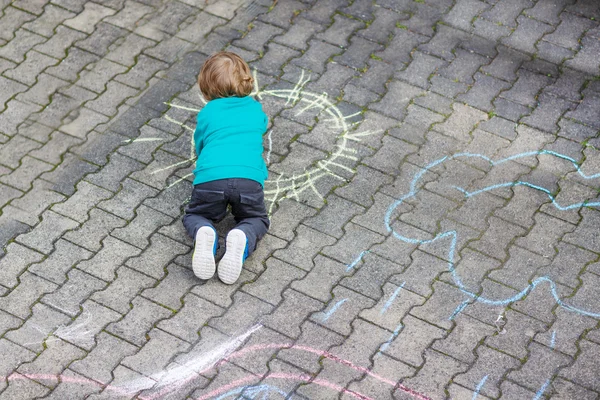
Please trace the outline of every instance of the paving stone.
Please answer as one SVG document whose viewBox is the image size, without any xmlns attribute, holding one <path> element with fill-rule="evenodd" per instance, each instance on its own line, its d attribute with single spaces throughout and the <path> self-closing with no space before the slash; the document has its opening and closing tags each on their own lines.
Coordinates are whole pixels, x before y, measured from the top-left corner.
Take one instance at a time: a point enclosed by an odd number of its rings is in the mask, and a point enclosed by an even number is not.
<svg viewBox="0 0 600 400">
<path fill-rule="evenodd" d="M 112 381 L 112 376 L 111 371 L 118 365 L 122 358 L 128 355 L 136 352 L 138 348 L 131 344 L 112 335 L 102 332 L 96 337 L 97 346 L 89 352 L 87 356 L 81 360 L 77 361 L 70 365 L 69 369 L 79 373 L 91 379 L 103 382 Z"/>
<path fill-rule="evenodd" d="M 271 234 L 286 240 L 292 240 L 295 236 L 293 229 L 298 223 L 306 218 L 315 214 L 315 210 L 307 206 L 289 199 L 278 203 L 279 207 L 270 217 L 271 223 L 270 232 Z M 281 222 L 286 221 L 286 224 Z"/>
<path fill-rule="evenodd" d="M 185 295 L 191 288 L 200 283 L 191 270 L 186 268 L 181 267 L 175 264 L 172 264 L 165 268 L 166 272 L 166 276 L 162 278 L 156 287 L 146 289 L 140 294 L 144 297 L 171 310 L 178 311 L 183 305 L 182 300 Z"/>
<path fill-rule="evenodd" d="M 140 248 L 145 248 L 149 244 L 148 237 L 158 228 L 171 222 L 172 218 L 147 207 L 143 205 L 136 209 L 136 217 L 125 227 L 114 230 L 111 235 Z"/>
<path fill-rule="evenodd" d="M 91 34 L 95 31 L 96 24 L 106 17 L 115 13 L 115 11 L 101 5 L 93 3 L 86 3 L 83 12 L 75 17 L 64 22 L 64 25 L 86 33 Z"/>
<path fill-rule="evenodd" d="M 387 282 L 382 285 L 383 296 L 380 297 L 378 302 L 374 307 L 362 311 L 359 316 L 364 319 L 384 328 L 393 333 L 397 327 L 399 322 L 405 317 L 410 309 L 416 305 L 422 304 L 426 299 L 408 290 L 403 290 L 404 284 L 398 285 Z"/>
<path fill-rule="evenodd" d="M 15 32 L 24 24 L 28 21 L 35 19 L 35 16 L 20 9 L 10 6 L 3 9 L 3 14 L 0 20 L 1 25 L 2 23 L 2 28 L 0 31 L 0 38 L 9 41 L 15 37 Z"/>
<path fill-rule="evenodd" d="M 141 373 L 146 376 L 155 376 L 159 378 L 156 373 L 164 369 L 174 355 L 188 349 L 190 345 L 187 343 L 173 336 L 158 329 L 152 329 L 148 334 L 149 340 L 137 354 L 126 357 L 122 360 L 121 364 L 134 370 Z"/>
<path fill-rule="evenodd" d="M 105 330 L 138 346 L 143 346 L 147 341 L 145 335 L 155 324 L 161 320 L 166 318 L 171 315 L 171 311 L 150 301 L 138 296 L 131 301 L 133 308 L 127 313 L 123 319 L 115 323 L 109 325 Z"/>
<path fill-rule="evenodd" d="M 501 96 L 512 101 L 531 107 L 534 107 L 537 103 L 537 95 L 542 89 L 548 86 L 551 81 L 548 77 L 532 73 L 528 71 L 522 70 L 518 72 L 519 77 L 511 89 L 502 93 Z"/>
<path fill-rule="evenodd" d="M 404 378 L 414 374 L 414 369 L 400 362 L 379 353 L 374 360 L 374 365 L 372 371 L 376 377 L 367 374 L 361 381 L 351 383 L 348 389 L 375 398 L 392 398 L 393 386 L 387 382 L 396 382 L 400 381 Z M 386 380 L 387 385 L 381 385 L 381 378 Z"/>
<path fill-rule="evenodd" d="M 558 241 L 565 233 L 573 232 L 574 226 L 563 222 L 559 220 L 540 213 L 535 215 L 536 224 L 530 232 L 526 236 L 517 239 L 516 244 L 524 247 L 547 257 L 551 257 L 555 253 L 554 242 Z"/>
<path fill-rule="evenodd" d="M 177 255 L 186 253 L 190 250 L 187 246 L 172 240 L 167 237 L 160 234 L 156 234 L 151 237 L 151 243 L 141 256 L 127 260 L 127 266 L 152 277 L 160 279 L 164 276 L 166 267 Z"/>
<path fill-rule="evenodd" d="M 79 313 L 80 309 L 79 305 L 94 292 L 103 288 L 107 285 L 104 282 L 76 269 L 72 269 L 67 275 L 67 280 L 61 288 L 51 294 L 46 295 L 41 299 L 44 303 L 59 309 L 73 317 Z"/>
<path fill-rule="evenodd" d="M 14 34 L 14 38 L 9 41 L 6 45 L 0 48 L 0 56 L 16 63 L 22 63 L 25 59 L 25 54 L 36 45 L 46 40 L 44 37 L 20 28 Z"/>
<path fill-rule="evenodd" d="M 23 25 L 24 28 L 44 36 L 47 37 L 52 37 L 55 30 L 59 27 L 62 22 L 73 17 L 73 13 L 62 8 L 49 4 L 44 7 L 44 11 L 42 15 L 35 20 Z"/>
<path fill-rule="evenodd" d="M 571 381 L 576 384 L 592 390 L 598 391 L 598 383 L 594 378 L 592 372 L 597 364 L 598 360 L 593 357 L 586 357 L 584 356 L 598 350 L 598 344 L 583 340 L 579 342 L 579 347 L 581 350 L 573 365 L 564 369 L 560 372 L 560 376 L 570 380 Z"/>
<path fill-rule="evenodd" d="M 83 224 L 75 230 L 69 232 L 64 235 L 64 238 L 80 246 L 92 251 L 96 251 L 100 250 L 102 246 L 102 242 L 113 229 L 120 227 L 126 224 L 126 221 L 96 208 L 93 208 L 89 213 L 90 218 Z"/>
<path fill-rule="evenodd" d="M 474 77 L 476 82 L 475 83 L 466 94 L 462 94 L 458 96 L 458 100 L 462 101 L 472 106 L 486 111 L 490 111 L 494 108 L 492 104 L 493 99 L 496 98 L 501 91 L 510 87 L 508 83 L 488 75 L 485 75 L 478 72 Z"/>
<path fill-rule="evenodd" d="M 544 35 L 553 30 L 552 26 L 531 18 L 521 15 L 517 19 L 517 29 L 507 38 L 502 38 L 502 43 L 512 48 L 528 53 L 535 53 L 536 49 L 535 45 Z"/>
<path fill-rule="evenodd" d="M 423 351 L 437 338 L 441 338 L 445 335 L 445 331 L 437 327 L 427 323 L 410 315 L 406 315 L 402 320 L 401 325 L 401 329 L 398 335 L 394 337 L 389 346 L 383 352 L 383 353 L 395 358 L 402 360 L 410 365 L 419 366 L 423 364 L 425 360 L 422 355 Z"/>
<path fill-rule="evenodd" d="M 319 74 L 323 73 L 325 70 L 325 62 L 322 60 L 326 60 L 343 52 L 338 47 L 324 42 L 312 39 L 308 42 L 309 46 L 308 50 L 299 58 L 294 58 L 291 62 L 295 65 Z M 284 50 L 281 46 L 271 44 L 267 47 L 269 52 L 273 51 Z M 289 60 L 296 53 L 289 50 L 281 53 L 286 55 Z M 261 62 L 262 68 L 258 68 L 264 71 L 264 57 Z M 270 72 L 275 70 L 272 67 L 271 69 L 264 72 Z M 277 64 L 281 65 L 281 61 Z"/>
<path fill-rule="evenodd" d="M 102 22 L 100 22 L 94 30 L 92 34 L 85 39 L 81 41 L 76 42 L 76 46 L 98 56 L 105 56 L 108 51 L 110 46 L 118 39 L 127 35 L 128 31 L 117 27 L 113 25 Z"/>
<path fill-rule="evenodd" d="M 89 213 L 98 202 L 113 195 L 111 192 L 84 181 L 81 181 L 77 186 L 77 191 L 65 201 L 52 206 L 52 210 L 77 221 L 83 224 L 90 217 Z"/>
<path fill-rule="evenodd" d="M 251 283 L 244 286 L 243 291 L 252 295 L 273 305 L 277 305 L 283 300 L 281 292 L 293 282 L 298 281 L 307 274 L 301 269 L 278 260 L 274 258 L 269 258 L 266 262 L 266 270 L 262 273 L 258 279 Z"/>
<path fill-rule="evenodd" d="M 75 396 L 81 398 L 100 392 L 103 389 L 93 381 L 68 369 L 67 369 L 62 373 L 63 379 L 46 398 L 56 400 L 62 399 L 68 396 Z"/>
<path fill-rule="evenodd" d="M 46 395 L 50 391 L 47 387 L 26 378 L 26 377 L 16 373 L 9 382 L 8 387 L 4 390 L 0 396 L 0 399 L 24 399 L 22 400 Z"/>
<path fill-rule="evenodd" d="M 27 90 L 26 86 L 13 80 L 7 79 L 1 76 L 0 82 L 0 86 L 2 89 L 3 94 L 0 98 L 0 102 L 4 108 L 4 103 L 11 99 L 14 95 L 20 92 Z"/>
<path fill-rule="evenodd" d="M 306 50 L 308 47 L 309 40 L 317 33 L 323 30 L 321 25 L 312 21 L 299 16 L 300 17 L 295 18 L 293 23 L 287 31 L 273 39 L 277 43 L 302 50 Z"/>
<path fill-rule="evenodd" d="M 0 157 L 2 165 L 6 166 L 12 169 L 15 169 L 19 167 L 20 161 L 23 157 L 31 151 L 42 146 L 38 143 L 22 136 L 16 136 L 0 147 Z"/>
<path fill-rule="evenodd" d="M 574 51 L 565 48 L 542 40 L 536 44 L 537 50 L 538 50 L 537 55 L 539 59 L 546 60 L 553 63 L 560 64 L 566 60 L 572 58 L 574 54 Z"/>
<path fill-rule="evenodd" d="M 208 323 L 211 318 L 224 314 L 224 309 L 213 304 L 192 294 L 188 294 L 183 297 L 183 307 L 171 318 L 162 321 L 156 326 L 159 328 L 190 343 L 195 343 L 199 338 L 199 332 L 204 325 Z"/>
<path fill-rule="evenodd" d="M 56 59 L 44 55 L 35 51 L 29 51 L 26 55 L 26 59 L 15 68 L 5 71 L 3 75 L 14 80 L 29 86 L 35 84 L 38 78 L 37 76 L 45 69 L 50 66 L 54 65 L 58 62 Z"/>
<path fill-rule="evenodd" d="M 175 164 L 179 165 L 180 162 L 184 161 L 182 158 L 174 156 L 162 150 L 158 150 L 154 156 L 154 161 L 146 166 L 146 168 L 138 171 L 131 174 L 130 177 L 152 187 L 160 190 L 165 189 L 169 186 L 168 180 L 172 175 L 172 166 Z"/>
<path fill-rule="evenodd" d="M 19 236 L 18 241 L 23 244 L 33 248 L 45 254 L 49 254 L 54 249 L 53 242 L 60 237 L 67 231 L 75 228 L 78 224 L 74 221 L 68 218 L 62 216 L 49 210 L 44 213 L 42 217 L 42 222 L 33 232 Z"/>
<path fill-rule="evenodd" d="M 151 388 L 156 382 L 153 380 L 142 375 L 141 374 L 123 366 L 119 365 L 114 370 L 112 374 L 114 378 L 111 383 L 111 386 L 108 386 L 109 390 L 105 390 L 99 394 L 93 394 L 88 397 L 91 400 L 107 400 L 115 397 L 115 393 L 113 392 L 122 393 L 123 391 L 122 387 L 128 388 L 128 393 L 130 397 L 145 389 Z"/>
<path fill-rule="evenodd" d="M 356 73 L 354 69 L 343 66 L 345 63 L 338 60 L 341 64 L 333 63 L 333 62 L 327 65 L 325 73 L 317 80 L 308 84 L 307 89 L 314 93 L 326 93 L 330 96 L 334 97 L 338 97 L 341 92 L 339 88 L 344 86 L 350 79 L 356 75 Z M 342 108 L 341 112 L 344 113 L 343 104 L 338 104 L 337 107 Z M 355 113 L 347 113 L 351 115 Z"/>
<path fill-rule="evenodd" d="M 587 94 L 574 111 L 570 111 L 565 114 L 565 117 L 574 119 L 592 127 L 599 130 L 599 123 L 595 119 L 598 113 L 597 106 L 600 100 L 600 95 L 594 94 Z"/>
<path fill-rule="evenodd" d="M 346 341 L 343 345 L 335 349 L 337 353 L 343 354 L 342 359 L 351 358 L 362 364 L 367 360 L 370 354 L 377 346 L 387 332 L 380 330 L 366 322 L 360 320 L 355 323 L 356 331 Z M 338 387 L 343 387 L 353 380 L 361 376 L 361 372 L 348 367 L 341 363 L 326 358 L 323 362 L 323 369 L 319 372 L 317 379 L 327 382 L 331 382 Z M 302 386 L 297 390 L 299 394 L 308 398 L 314 398 L 321 395 L 328 397 L 335 395 L 337 391 L 334 387 L 309 383 L 308 385 Z M 362 333 L 363 335 L 368 332 L 358 343 L 356 336 Z M 366 336 L 369 340 L 365 341 Z M 349 353 L 353 354 L 349 357 Z"/>
<path fill-rule="evenodd" d="M 86 105 L 92 110 L 110 117 L 116 115 L 118 107 L 128 98 L 136 94 L 136 90 L 128 87 L 117 82 L 109 82 L 107 86 L 107 90 L 97 99 L 90 102 Z"/>
<path fill-rule="evenodd" d="M 115 153 L 110 156 L 110 161 L 106 167 L 101 171 L 87 176 L 86 181 L 111 191 L 117 191 L 120 186 L 120 181 L 132 172 L 141 169 L 144 165 L 128 157 Z M 100 140 L 105 138 L 109 140 L 114 141 L 113 144 L 106 143 L 105 146 L 117 145 L 118 136 L 109 135 L 108 137 L 104 136 Z M 92 155 L 89 158 L 101 157 L 101 153 L 96 155 Z M 110 148 L 110 147 L 100 150 L 108 152 Z"/>
<path fill-rule="evenodd" d="M 55 328 L 61 323 L 68 321 L 68 318 L 63 314 L 51 309 L 43 304 L 39 303 L 32 307 L 33 314 L 24 323 L 21 319 L 4 312 L 0 313 L 2 316 L 2 330 L 7 333 L 5 337 L 13 342 L 18 344 L 37 353 L 41 352 L 44 348 L 42 343 Z M 9 328 L 11 330 L 6 332 Z"/>
<path fill-rule="evenodd" d="M 426 361 L 424 366 L 420 371 L 421 373 L 415 377 L 404 380 L 403 385 L 411 390 L 423 393 L 434 398 L 442 398 L 446 395 L 444 389 L 451 377 L 467 368 L 467 365 L 461 363 L 451 358 L 432 350 L 425 350 L 424 357 Z M 399 397 L 404 392 L 397 390 L 394 396 Z M 440 369 L 443 364 L 445 367 Z"/>
<path fill-rule="evenodd" d="M 447 64 L 442 60 L 436 57 L 430 56 L 417 51 L 412 54 L 413 59 L 405 70 L 396 73 L 394 76 L 413 85 L 426 89 L 429 87 L 429 77 L 433 74 L 440 68 L 444 67 Z"/>
<path fill-rule="evenodd" d="M 131 1 L 125 2 L 124 7 L 114 14 L 104 18 L 104 21 L 119 27 L 127 29 L 132 29 L 144 16 L 153 12 L 154 8 L 142 3 Z"/>
<path fill-rule="evenodd" d="M 52 338 L 46 341 L 47 348 L 32 362 L 21 364 L 17 370 L 21 374 L 32 377 L 41 384 L 49 385 L 54 388 L 59 384 L 58 380 L 54 382 L 37 378 L 37 376 L 50 375 L 60 375 L 67 366 L 73 361 L 86 356 L 84 351 L 66 342 L 59 339 Z"/>
<path fill-rule="evenodd" d="M 341 344 L 344 339 L 343 337 L 310 321 L 307 321 L 302 324 L 301 329 L 302 333 L 300 337 L 296 342 L 296 347 L 304 346 L 323 351 L 329 349 L 332 345 Z M 283 349 L 278 353 L 277 358 L 310 372 L 315 373 L 319 371 L 321 367 L 319 360 L 321 355 L 310 352 L 298 350 L 292 347 L 291 349 Z"/>
<path fill-rule="evenodd" d="M 102 241 L 103 247 L 94 257 L 79 264 L 78 268 L 95 276 L 107 281 L 112 281 L 116 270 L 127 258 L 135 256 L 139 254 L 140 250 L 126 243 L 114 238 L 108 236 Z"/>
<path fill-rule="evenodd" d="M 445 22 L 457 28 L 467 31 L 472 31 L 473 28 L 472 23 L 473 19 L 490 7 L 486 3 L 478 0 L 462 0 L 457 2 L 449 12 L 443 18 Z"/>
<path fill-rule="evenodd" d="M 0 307 L 4 310 L 20 318 L 27 318 L 31 313 L 31 308 L 43 294 L 51 292 L 58 286 L 54 284 L 27 272 L 25 272 L 19 276 L 19 284 L 7 295 L 0 299 Z"/>
<path fill-rule="evenodd" d="M 44 106 L 50 103 L 51 96 L 53 102 L 55 98 L 55 94 L 57 90 L 68 85 L 68 82 L 50 75 L 42 74 L 37 77 L 37 83 L 25 92 L 18 95 L 19 100 Z M 66 106 L 73 106 L 72 102 L 68 100 L 64 103 L 71 103 Z M 57 119 L 62 119 L 63 115 L 58 115 Z M 54 121 L 56 125 L 60 125 L 56 119 L 55 121 Z M 65 101 L 68 98 L 64 97 Z"/>
<path fill-rule="evenodd" d="M 289 337 L 298 338 L 301 334 L 301 328 L 296 326 L 294 321 L 305 320 L 311 314 L 323 308 L 324 304 L 293 289 L 285 289 L 282 294 L 283 300 L 278 306 L 273 313 L 263 319 L 263 323 L 270 328 L 274 330 L 282 333 Z"/>
<path fill-rule="evenodd" d="M 526 117 L 521 120 L 524 123 L 544 131 L 555 133 L 558 131 L 557 121 L 564 112 L 574 108 L 574 104 L 569 101 L 542 94 L 539 99 L 539 104 L 531 116 Z"/>
<path fill-rule="evenodd" d="M 149 277 L 124 266 L 120 266 L 116 271 L 117 278 L 108 286 L 103 290 L 94 293 L 91 297 L 93 300 L 119 312 L 125 314 L 130 308 L 129 304 L 131 299 L 143 289 L 155 285 L 156 281 Z"/>
<path fill-rule="evenodd" d="M 579 40 L 585 31 L 593 27 L 593 22 L 586 18 L 569 13 L 562 13 L 560 17 L 561 18 L 561 22 L 555 30 L 550 34 L 544 36 L 543 40 L 573 50 L 578 50 L 580 45 Z"/>
<path fill-rule="evenodd" d="M 480 346 L 477 350 L 478 358 L 474 365 L 467 373 L 459 375 L 454 379 L 455 382 L 464 386 L 468 387 L 473 390 L 483 377 L 482 373 L 488 377 L 484 386 L 480 388 L 481 393 L 488 396 L 497 396 L 499 392 L 499 385 L 502 373 L 519 365 L 517 360 L 502 353 L 493 350 L 485 346 Z M 494 365 L 493 370 L 489 366 Z M 494 371 L 489 373 L 487 371 Z"/>
<path fill-rule="evenodd" d="M 525 232 L 523 229 L 515 225 L 511 224 L 494 217 L 490 217 L 488 220 L 490 224 L 488 229 L 480 239 L 471 245 L 473 248 L 491 256 L 501 260 L 505 259 L 507 255 L 506 250 L 509 244 L 515 236 L 522 236 Z"/>
<path fill-rule="evenodd" d="M 234 335 L 240 332 L 240 327 L 248 327 L 252 326 L 260 320 L 264 315 L 269 313 L 273 310 L 273 306 L 248 294 L 241 292 L 236 292 L 233 296 L 233 303 L 226 314 L 221 317 L 215 318 L 211 320 L 210 325 L 220 331 L 230 335 Z"/>
<path fill-rule="evenodd" d="M 531 390 L 537 390 L 544 385 L 547 380 L 554 374 L 557 369 L 561 369 L 571 362 L 571 358 L 540 345 L 533 342 L 529 345 L 530 354 L 527 360 L 521 369 L 508 374 L 508 378 L 519 384 L 523 385 Z"/>
<path fill-rule="evenodd" d="M 580 210 L 580 212 L 583 217 L 582 221 L 574 231 L 564 236 L 564 241 L 575 244 L 592 251 L 598 252 L 600 248 L 600 244 L 592 232 L 595 232 L 594 227 L 598 218 L 598 213 L 587 209 Z"/>
<path fill-rule="evenodd" d="M 596 393 L 589 391 L 580 386 L 566 380 L 562 379 L 559 377 L 552 380 L 552 386 L 556 394 L 552 397 L 560 400 L 567 399 L 571 396 L 575 396 L 581 399 L 593 399 L 597 397 Z"/>
<path fill-rule="evenodd" d="M 6 287 L 13 288 L 18 284 L 18 277 L 29 265 L 40 261 L 43 257 L 43 255 L 39 253 L 13 242 L 6 247 L 6 255 L 0 259 L 0 283 Z"/>
<path fill-rule="evenodd" d="M 127 35 L 123 42 L 109 52 L 106 56 L 107 59 L 132 68 L 136 63 L 137 58 L 143 50 L 156 44 L 155 42 L 134 34 Z"/>
<path fill-rule="evenodd" d="M 80 261 L 91 257 L 92 253 L 80 247 L 76 246 L 60 238 L 55 244 L 55 250 L 44 261 L 31 265 L 28 269 L 28 271 L 44 278 L 58 284 L 63 284 L 66 280 L 66 274 L 74 265 Z"/>
<path fill-rule="evenodd" d="M 73 47 L 68 49 L 68 56 L 62 60 L 59 64 L 53 67 L 49 67 L 45 72 L 53 76 L 72 82 L 78 80 L 80 72 L 88 65 L 98 60 L 98 56 L 84 50 Z M 43 46 L 39 47 L 35 46 L 37 50 L 46 54 L 57 57 L 63 57 L 65 51 L 62 46 L 70 45 L 69 41 L 79 39 L 78 35 L 84 35 L 75 31 L 70 30 L 68 31 L 59 31 L 57 35 L 61 35 L 55 40 L 61 45 L 57 50 L 52 47 L 49 49 Z M 54 38 L 43 44 L 50 46 Z M 61 37 L 64 35 L 71 39 L 67 40 Z"/>
<path fill-rule="evenodd" d="M 386 48 L 383 52 L 376 52 L 375 55 L 382 58 L 385 61 L 394 65 L 399 65 L 402 63 L 407 63 L 411 61 L 410 56 L 413 50 L 420 44 L 427 41 L 427 38 L 407 30 L 398 28 L 394 32 L 394 40 Z"/>
</svg>

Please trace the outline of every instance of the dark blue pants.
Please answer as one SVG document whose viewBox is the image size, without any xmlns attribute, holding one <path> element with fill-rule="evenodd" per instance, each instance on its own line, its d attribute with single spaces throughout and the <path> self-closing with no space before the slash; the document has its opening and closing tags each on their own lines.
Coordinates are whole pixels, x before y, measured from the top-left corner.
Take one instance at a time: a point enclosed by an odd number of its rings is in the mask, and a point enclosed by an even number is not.
<svg viewBox="0 0 600 400">
<path fill-rule="evenodd" d="M 242 230 L 246 235 L 248 242 L 248 256 L 254 251 L 258 242 L 267 232 L 270 224 L 264 202 L 264 195 L 262 185 L 254 180 L 236 178 L 217 180 L 199 184 L 194 186 L 190 202 L 186 208 L 183 223 L 189 235 L 194 239 L 199 228 L 203 226 L 213 226 L 213 223 L 221 220 L 227 215 L 227 206 L 231 205 L 232 213 L 237 224 L 235 228 Z"/>
</svg>

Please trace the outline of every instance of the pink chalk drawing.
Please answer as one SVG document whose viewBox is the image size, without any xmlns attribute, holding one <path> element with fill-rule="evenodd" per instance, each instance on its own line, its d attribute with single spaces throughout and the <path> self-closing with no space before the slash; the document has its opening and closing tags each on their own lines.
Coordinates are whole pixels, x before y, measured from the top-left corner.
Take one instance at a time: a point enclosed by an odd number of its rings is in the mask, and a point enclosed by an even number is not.
<svg viewBox="0 0 600 400">
<path fill-rule="evenodd" d="M 431 398 L 413 389 L 374 373 L 367 368 L 356 365 L 350 361 L 325 351 L 306 346 L 295 345 L 288 343 L 275 343 L 251 346 L 230 354 L 215 364 L 195 374 L 188 374 L 182 379 L 171 382 L 168 386 L 157 392 L 146 395 L 138 395 L 137 398 L 141 400 L 154 400 L 173 392 L 195 379 L 200 375 L 225 362 L 234 360 L 260 351 L 276 349 L 294 350 L 311 353 L 328 359 L 371 377 L 384 384 L 401 391 L 418 400 L 431 400 Z M 313 377 L 306 374 L 271 373 L 265 376 L 252 374 L 219 387 L 197 398 L 197 400 L 216 400 L 223 399 L 225 395 L 236 389 L 238 394 L 245 388 L 263 379 L 287 380 L 310 383 L 352 396 L 354 398 L 362 400 L 376 400 L 368 396 L 348 389 L 329 381 Z M 14 372 L 7 376 L 0 376 L 0 380 L 13 381 L 30 379 L 37 381 L 48 381 L 77 384 L 83 384 L 103 388 L 104 392 L 110 392 L 116 395 L 131 396 L 133 395 L 130 385 L 121 386 L 104 383 L 84 377 L 80 378 L 62 375 L 42 374 L 23 374 Z"/>
</svg>

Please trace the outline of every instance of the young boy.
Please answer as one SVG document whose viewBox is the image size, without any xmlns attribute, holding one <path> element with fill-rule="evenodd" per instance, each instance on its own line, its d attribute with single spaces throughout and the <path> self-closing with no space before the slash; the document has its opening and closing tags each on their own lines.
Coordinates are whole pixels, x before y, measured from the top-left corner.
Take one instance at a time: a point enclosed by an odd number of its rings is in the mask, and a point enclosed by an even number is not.
<svg viewBox="0 0 600 400">
<path fill-rule="evenodd" d="M 204 64 L 198 77 L 198 83 L 203 96 L 208 102 L 198 115 L 194 137 L 197 157 L 193 192 L 183 218 L 183 223 L 188 233 L 196 241 L 192 262 L 194 274 L 201 279 L 210 279 L 214 274 L 216 267 L 214 258 L 218 243 L 216 231 L 211 223 L 224 219 L 229 204 L 237 225 L 227 235 L 225 253 L 218 266 L 218 279 L 227 284 L 233 284 L 239 278 L 244 260 L 255 250 L 257 243 L 267 231 L 270 224 L 264 203 L 263 185 L 267 175 L 267 170 L 263 157 L 263 135 L 266 131 L 268 120 L 259 103 L 249 96 L 253 88 L 253 79 L 248 65 L 236 54 L 229 52 L 220 52 L 211 56 Z"/>
</svg>

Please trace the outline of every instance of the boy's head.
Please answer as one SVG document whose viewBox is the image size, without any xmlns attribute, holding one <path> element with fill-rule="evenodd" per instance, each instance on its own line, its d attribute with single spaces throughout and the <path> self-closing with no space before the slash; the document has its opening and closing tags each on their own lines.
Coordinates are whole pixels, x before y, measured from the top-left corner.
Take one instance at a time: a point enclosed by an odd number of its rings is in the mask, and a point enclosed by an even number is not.
<svg viewBox="0 0 600 400">
<path fill-rule="evenodd" d="M 211 56 L 204 64 L 198 77 L 198 83 L 204 98 L 208 101 L 218 98 L 229 97 L 242 97 L 247 96 L 252 92 L 253 86 L 253 80 L 249 67 L 245 61 L 235 53 L 229 52 L 218 52 Z"/>
</svg>

